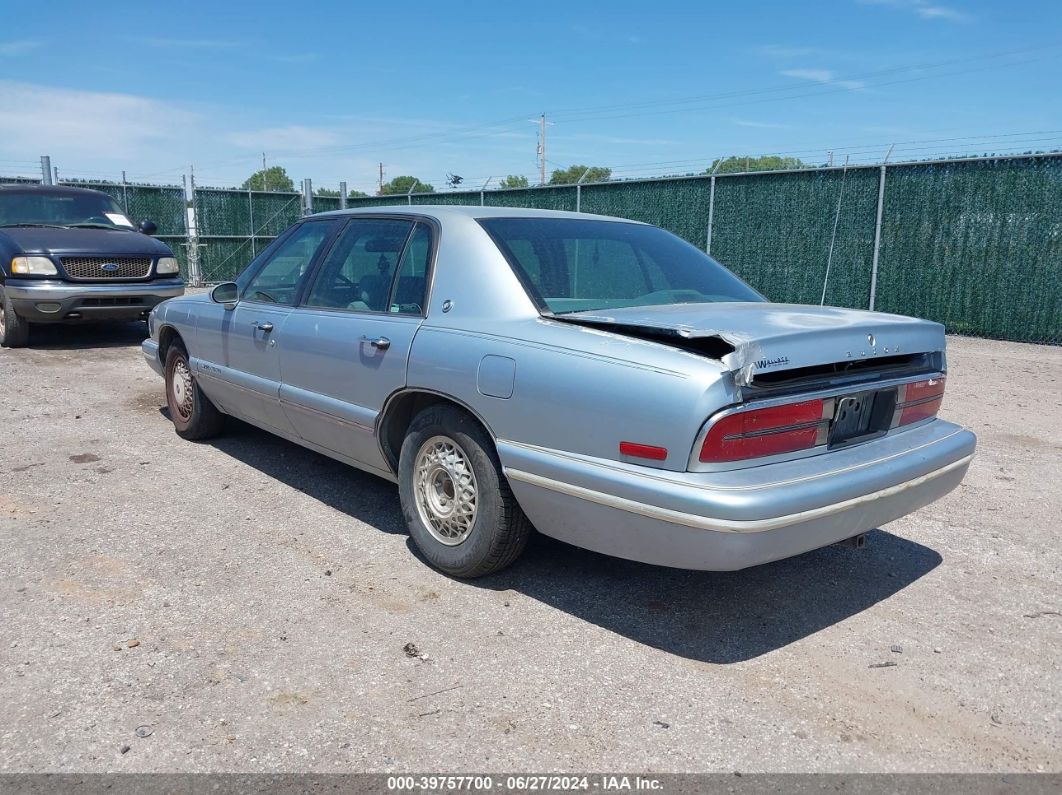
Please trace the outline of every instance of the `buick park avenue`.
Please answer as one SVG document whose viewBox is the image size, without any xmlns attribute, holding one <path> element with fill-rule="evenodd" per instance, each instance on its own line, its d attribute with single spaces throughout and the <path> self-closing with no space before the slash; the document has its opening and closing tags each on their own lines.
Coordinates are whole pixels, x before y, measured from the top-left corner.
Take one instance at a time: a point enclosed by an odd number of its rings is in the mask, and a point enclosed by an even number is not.
<svg viewBox="0 0 1062 795">
<path fill-rule="evenodd" d="M 227 414 L 398 484 L 402 510 L 414 542 L 433 565 L 455 577 L 474 577 L 497 571 L 517 559 L 533 529 L 581 547 L 637 561 L 688 569 L 732 570 L 773 561 L 851 539 L 931 503 L 959 485 L 975 452 L 974 434 L 937 416 L 945 392 L 945 330 L 938 323 L 876 312 L 771 303 L 701 250 L 651 225 L 594 215 L 506 208 L 406 206 L 323 213 L 299 221 L 257 256 L 234 282 L 217 285 L 210 294 L 168 300 L 152 311 L 142 354 L 164 381 L 170 417 L 179 435 L 194 441 L 221 433 Z"/>
</svg>

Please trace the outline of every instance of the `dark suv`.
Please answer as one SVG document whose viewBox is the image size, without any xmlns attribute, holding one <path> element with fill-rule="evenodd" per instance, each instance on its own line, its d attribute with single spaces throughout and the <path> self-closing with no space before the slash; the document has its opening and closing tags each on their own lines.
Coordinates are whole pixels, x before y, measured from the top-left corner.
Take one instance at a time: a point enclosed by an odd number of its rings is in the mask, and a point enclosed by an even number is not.
<svg viewBox="0 0 1062 795">
<path fill-rule="evenodd" d="M 81 188 L 28 185 L 0 185 L 0 346 L 17 348 L 26 344 L 31 324 L 144 318 L 157 303 L 185 292 L 178 265 L 169 247 L 151 237 L 156 225 L 144 220 L 137 230 L 108 194 Z"/>
</svg>

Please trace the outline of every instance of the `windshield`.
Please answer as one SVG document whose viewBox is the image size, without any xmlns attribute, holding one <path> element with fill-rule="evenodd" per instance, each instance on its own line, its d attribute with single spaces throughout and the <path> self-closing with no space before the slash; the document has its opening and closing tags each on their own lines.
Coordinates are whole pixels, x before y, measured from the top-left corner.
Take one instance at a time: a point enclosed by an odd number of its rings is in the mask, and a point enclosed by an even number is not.
<svg viewBox="0 0 1062 795">
<path fill-rule="evenodd" d="M 66 194 L 23 191 L 0 191 L 0 225 L 22 225 L 98 226 L 112 228 L 132 228 L 132 224 L 114 200 L 105 194 L 89 193 L 72 193 Z"/>
<path fill-rule="evenodd" d="M 558 314 L 637 306 L 719 302 L 751 302 L 766 300 L 708 255 L 674 235 L 656 227 L 638 224 L 595 220 L 540 218 L 493 218 L 479 221 L 502 251 L 540 311 Z"/>
</svg>

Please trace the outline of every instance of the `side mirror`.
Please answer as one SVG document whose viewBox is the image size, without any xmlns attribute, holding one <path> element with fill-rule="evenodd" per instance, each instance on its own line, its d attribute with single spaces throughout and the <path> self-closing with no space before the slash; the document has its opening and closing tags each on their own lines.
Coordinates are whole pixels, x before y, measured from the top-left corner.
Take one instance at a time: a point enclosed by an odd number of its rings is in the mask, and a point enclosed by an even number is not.
<svg viewBox="0 0 1062 795">
<path fill-rule="evenodd" d="M 140 221 L 138 228 L 138 231 L 146 235 L 154 235 L 157 231 L 157 225 L 149 220 L 145 219 Z"/>
<path fill-rule="evenodd" d="M 227 282 L 216 285 L 210 292 L 210 297 L 212 301 L 223 305 L 226 310 L 231 310 L 235 308 L 239 296 L 238 289 L 238 285 L 234 282 Z"/>
</svg>

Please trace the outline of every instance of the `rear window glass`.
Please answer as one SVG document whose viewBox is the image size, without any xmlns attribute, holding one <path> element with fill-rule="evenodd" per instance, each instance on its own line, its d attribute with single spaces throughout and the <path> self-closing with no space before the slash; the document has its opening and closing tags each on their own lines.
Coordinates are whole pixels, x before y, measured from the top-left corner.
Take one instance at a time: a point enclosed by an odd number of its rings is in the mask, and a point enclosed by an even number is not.
<svg viewBox="0 0 1062 795">
<path fill-rule="evenodd" d="M 514 269 L 528 293 L 541 310 L 554 314 L 637 306 L 764 300 L 760 295 L 708 255 L 672 234 L 654 226 L 597 220 L 538 218 L 493 218 L 480 221 Z"/>
</svg>

